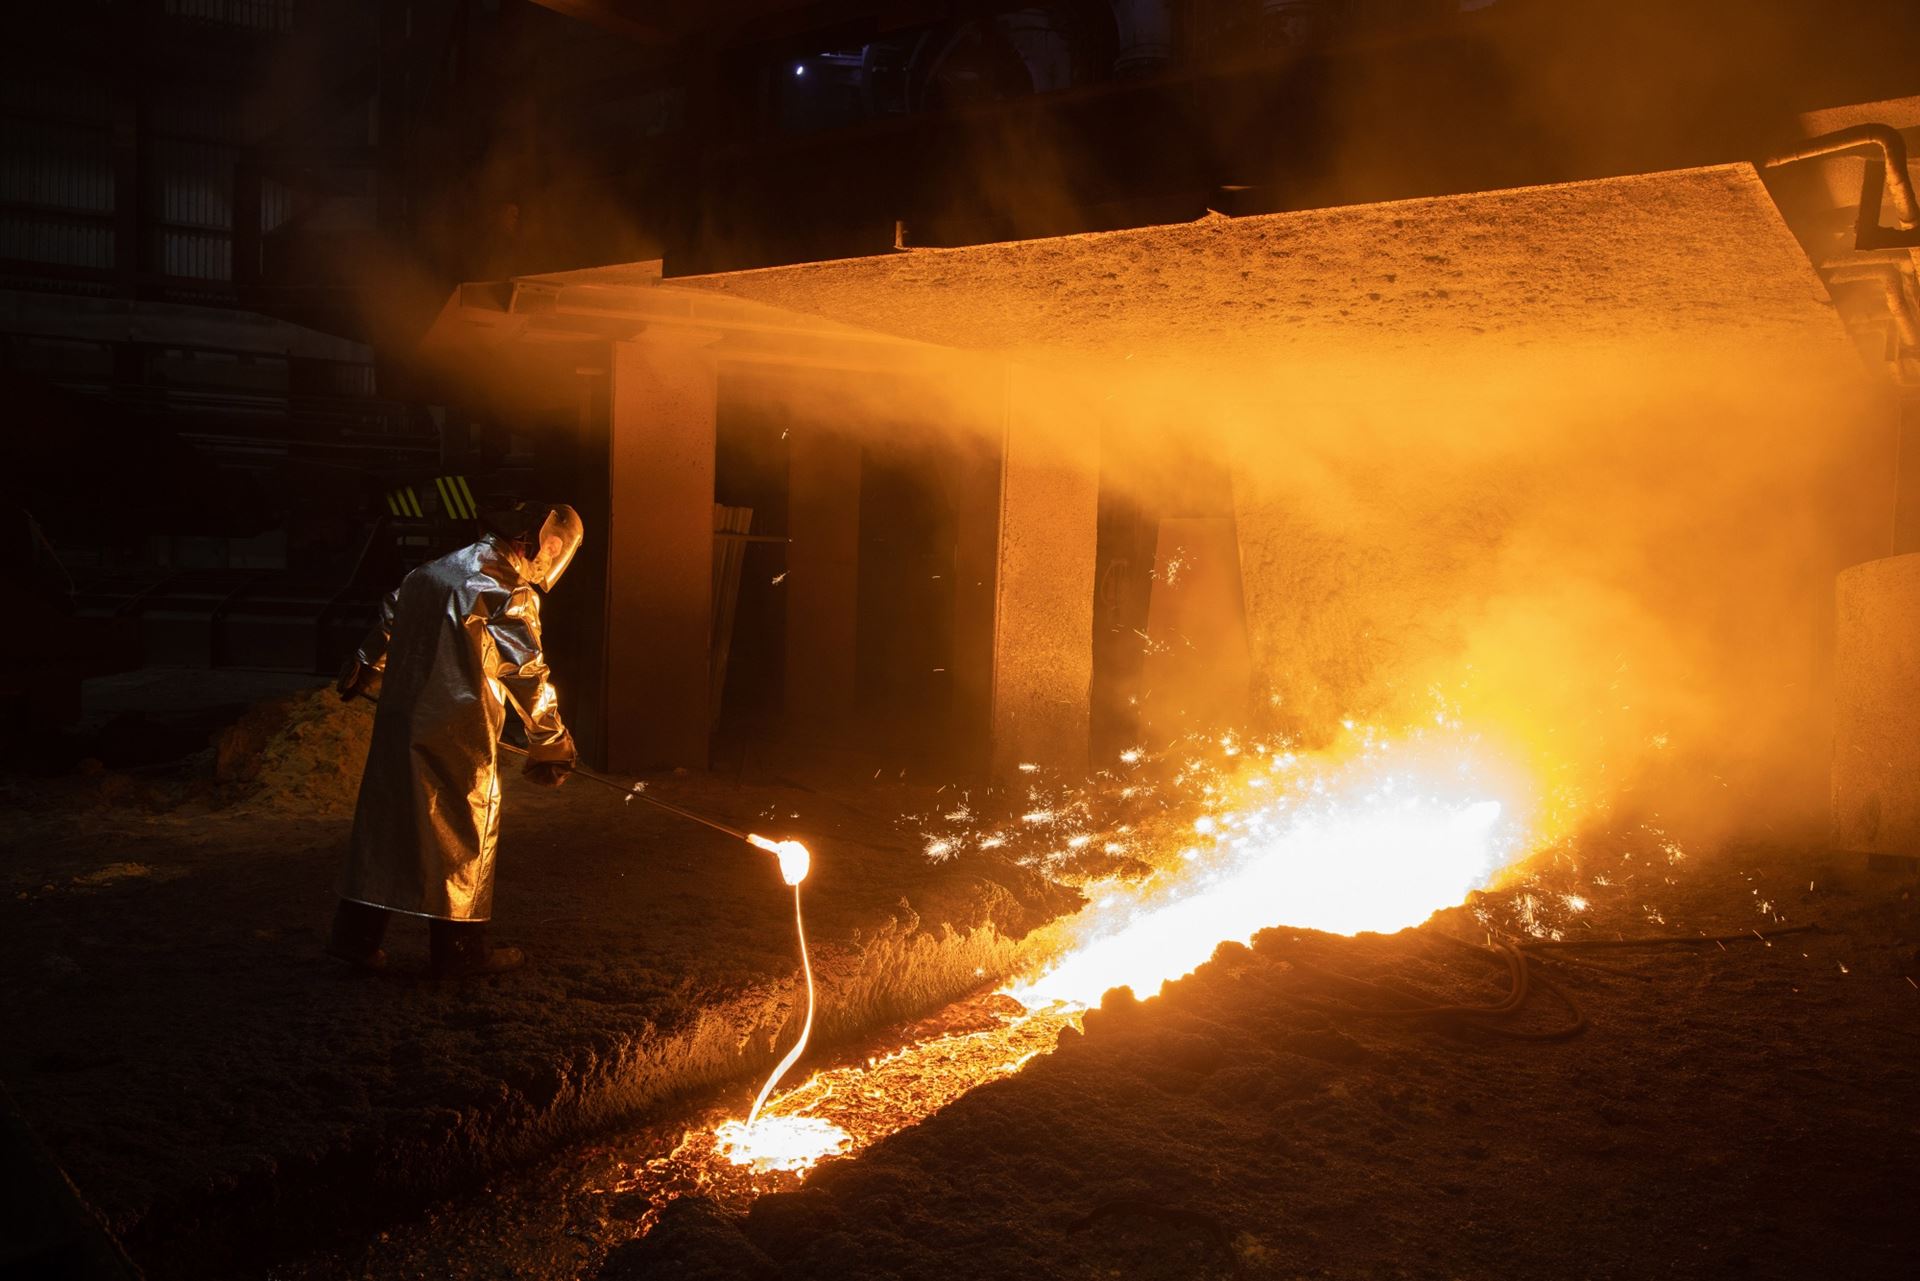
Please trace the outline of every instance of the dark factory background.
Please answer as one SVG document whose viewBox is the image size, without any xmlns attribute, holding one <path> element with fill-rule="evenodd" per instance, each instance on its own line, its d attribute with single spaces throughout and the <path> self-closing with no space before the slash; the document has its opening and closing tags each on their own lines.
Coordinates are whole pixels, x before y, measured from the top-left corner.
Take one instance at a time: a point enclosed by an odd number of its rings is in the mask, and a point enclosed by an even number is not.
<svg viewBox="0 0 1920 1281">
<path fill-rule="evenodd" d="M 475 506 L 502 494 L 566 495 L 585 464 L 567 431 L 538 431 L 413 360 L 415 343 L 460 283 L 660 257 L 667 276 L 953 245 L 1537 183 L 1754 157 L 1788 135 L 1795 112 L 1903 92 L 1901 51 L 1920 40 L 1920 8 L 1897 0 L 1821 5 L 1503 0 L 724 0 L 698 5 L 652 0 L 91 0 L 14 7 L 0 67 L 0 369 L 6 387 L 9 525 L 47 617 L 0 694 L 50 722 L 71 717 L 82 677 L 149 663 L 330 672 L 402 568 L 470 537 Z M 750 708 L 778 696 L 778 643 L 736 643 L 726 704 Z M 762 485 L 750 452 L 721 466 L 721 488 Z M 738 616 L 765 624 L 778 601 L 748 591 Z M 752 548 L 757 566 L 778 575 L 778 549 Z M 777 493 L 742 498 L 776 515 Z M 736 442 L 771 428 L 734 425 Z"/>
</svg>

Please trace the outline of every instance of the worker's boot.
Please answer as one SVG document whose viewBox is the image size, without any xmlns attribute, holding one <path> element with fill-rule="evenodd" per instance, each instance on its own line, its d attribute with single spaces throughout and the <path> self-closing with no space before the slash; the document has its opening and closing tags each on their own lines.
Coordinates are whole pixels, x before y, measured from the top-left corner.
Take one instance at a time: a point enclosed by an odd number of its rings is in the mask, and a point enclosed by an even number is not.
<svg viewBox="0 0 1920 1281">
<path fill-rule="evenodd" d="M 430 946 L 432 969 L 437 977 L 460 977 L 502 973 L 519 968 L 525 961 L 524 953 L 516 947 L 493 947 L 488 943 L 484 922 L 430 921 Z"/>
<path fill-rule="evenodd" d="M 326 950 L 327 954 L 358 969 L 376 971 L 386 968 L 387 956 L 381 946 L 389 914 L 383 909 L 366 904 L 344 899 L 339 904 Z"/>
</svg>

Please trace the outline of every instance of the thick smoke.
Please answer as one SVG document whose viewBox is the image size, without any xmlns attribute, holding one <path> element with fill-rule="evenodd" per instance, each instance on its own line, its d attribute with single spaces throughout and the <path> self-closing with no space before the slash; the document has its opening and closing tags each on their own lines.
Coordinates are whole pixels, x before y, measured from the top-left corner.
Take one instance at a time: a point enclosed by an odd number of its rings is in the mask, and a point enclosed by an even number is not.
<svg viewBox="0 0 1920 1281">
<path fill-rule="evenodd" d="M 1205 728 L 1282 734 L 1308 750 L 1335 744 L 1351 721 L 1393 733 L 1455 725 L 1512 766 L 1543 837 L 1604 817 L 1636 817 L 1694 834 L 1797 834 L 1822 820 L 1827 756 L 1832 574 L 1889 549 L 1893 444 L 1890 408 L 1841 341 L 1810 352 L 1768 341 L 1739 351 L 1639 337 L 1579 350 L 1463 349 L 1454 365 L 1316 364 L 1240 371 L 1093 366 L 1031 356 L 1018 423 L 1044 436 L 1066 470 L 1099 466 L 1102 486 L 1164 512 L 1171 477 L 1222 476 L 1213 499 L 1234 521 L 1252 662 L 1244 704 Z M 922 350 L 902 362 L 905 380 L 836 379 L 817 402 L 795 385 L 797 419 L 853 435 L 941 434 L 973 451 L 1008 429 L 1007 389 L 1000 358 Z M 1189 673 L 1236 662 L 1230 618 L 1219 627 L 1158 639 L 1198 653 Z M 1178 703 L 1182 691 L 1156 687 L 1154 699 Z"/>
<path fill-rule="evenodd" d="M 1884 418 L 1844 368 L 1823 379 L 1759 356 L 1677 366 L 1650 352 L 1565 369 L 1549 358 L 1525 375 L 1421 382 L 1417 394 L 1397 400 L 1389 382 L 1377 397 L 1336 406 L 1270 406 L 1233 434 L 1236 512 L 1251 635 L 1256 721 L 1317 744 L 1350 718 L 1394 729 L 1454 720 L 1526 771 L 1549 826 L 1584 821 L 1612 808 L 1686 827 L 1729 824 L 1752 830 L 1819 817 L 1826 767 L 1830 581 L 1840 566 L 1886 550 L 1890 446 Z"/>
<path fill-rule="evenodd" d="M 1652 301 L 1643 327 L 1599 348 L 1573 348 L 1517 329 L 1501 343 L 1432 344 L 1417 363 L 1326 348 L 1262 362 L 1131 365 L 1122 349 L 1067 364 L 1047 336 L 1013 334 L 994 356 L 913 347 L 884 356 L 893 376 L 795 380 L 791 406 L 816 429 L 869 437 L 942 436 L 971 456 L 1007 430 L 1007 359 L 1026 366 L 1020 420 L 1047 434 L 1066 469 L 1099 467 L 1103 486 L 1164 512 L 1172 477 L 1217 476 L 1218 514 L 1234 519 L 1252 667 L 1239 725 L 1317 746 L 1336 740 L 1349 720 L 1393 730 L 1454 721 L 1515 763 L 1550 829 L 1623 809 L 1686 827 L 1764 831 L 1821 818 L 1826 764 L 1830 590 L 1835 569 L 1887 551 L 1892 452 L 1888 420 L 1862 369 L 1767 338 L 1672 348 L 1660 338 L 1678 322 Z M 1272 137 L 1320 158 L 1286 200 L 1297 205 L 1509 184 L 1747 155 L 1821 96 L 1816 74 L 1760 98 L 1753 92 L 1828 28 L 1790 7 L 1738 6 L 1741 21 L 1677 41 L 1648 6 L 1530 6 L 1531 24 L 1475 28 L 1427 75 L 1382 54 L 1371 77 L 1319 80 L 1302 113 L 1275 120 Z M 1102 180 L 1062 137 L 1027 139 L 1018 167 L 978 161 L 974 198 L 1007 233 L 1067 222 Z M 1499 266 L 1510 299 L 1560 292 L 1567 307 L 1623 307 L 1586 273 L 1546 255 Z M 894 285 L 876 275 L 866 310 L 817 308 L 843 322 L 899 332 Z M 951 297 L 922 311 L 1001 305 L 1012 329 L 1034 297 L 967 292 L 956 279 Z M 1196 151 L 1227 155 L 1244 140 L 1225 118 L 1197 123 Z M 1274 171 L 1255 163 L 1200 174 L 1211 181 L 1266 181 Z M 781 324 L 812 308 L 804 279 L 782 303 Z M 1496 243 L 1511 230 L 1493 217 L 1459 234 Z M 1087 283 L 1063 252 L 1058 298 Z M 1736 300 L 1755 283 L 1730 276 L 1716 285 Z M 1220 263 L 1174 262 L 1168 273 L 1221 269 Z M 1711 221 L 1681 230 L 1712 245 Z M 1605 68 L 1632 64 L 1636 75 L 1608 81 Z M 1248 272 L 1308 270 L 1248 261 Z M 1302 323 L 1338 332 L 1323 310 Z M 1076 323 L 1068 307 L 1050 322 L 1062 332 Z M 1119 308 L 1142 298 L 1109 289 Z"/>
</svg>

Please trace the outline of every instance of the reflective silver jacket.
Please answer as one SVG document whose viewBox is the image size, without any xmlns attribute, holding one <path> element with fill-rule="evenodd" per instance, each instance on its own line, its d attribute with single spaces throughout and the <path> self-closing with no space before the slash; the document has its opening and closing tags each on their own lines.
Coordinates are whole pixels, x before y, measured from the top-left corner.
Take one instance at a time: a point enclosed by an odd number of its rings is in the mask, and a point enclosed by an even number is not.
<svg viewBox="0 0 1920 1281">
<path fill-rule="evenodd" d="M 381 617 L 358 652 L 359 661 L 384 675 L 340 896 L 391 910 L 459 921 L 484 921 L 490 917 L 501 798 L 496 747 L 509 700 L 525 724 L 533 760 L 573 759 L 574 749 L 560 716 L 542 650 L 539 597 L 513 554 L 490 537 L 412 571 L 382 605 Z"/>
</svg>

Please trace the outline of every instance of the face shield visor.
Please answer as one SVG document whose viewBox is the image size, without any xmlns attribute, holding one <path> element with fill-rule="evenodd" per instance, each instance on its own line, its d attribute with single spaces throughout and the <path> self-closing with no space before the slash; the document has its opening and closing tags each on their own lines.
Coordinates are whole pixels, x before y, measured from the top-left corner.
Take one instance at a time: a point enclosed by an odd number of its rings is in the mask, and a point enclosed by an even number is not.
<svg viewBox="0 0 1920 1281">
<path fill-rule="evenodd" d="M 548 512 L 538 532 L 538 541 L 526 564 L 526 577 L 542 591 L 550 591 L 560 579 L 583 541 L 584 529 L 578 514 L 569 505 L 555 505 Z"/>
<path fill-rule="evenodd" d="M 508 551 L 521 575 L 541 591 L 551 590 L 572 560 L 584 537 L 583 522 L 572 507 L 562 504 L 515 503 L 509 507 L 497 509 L 482 518 L 482 524 Z"/>
</svg>

